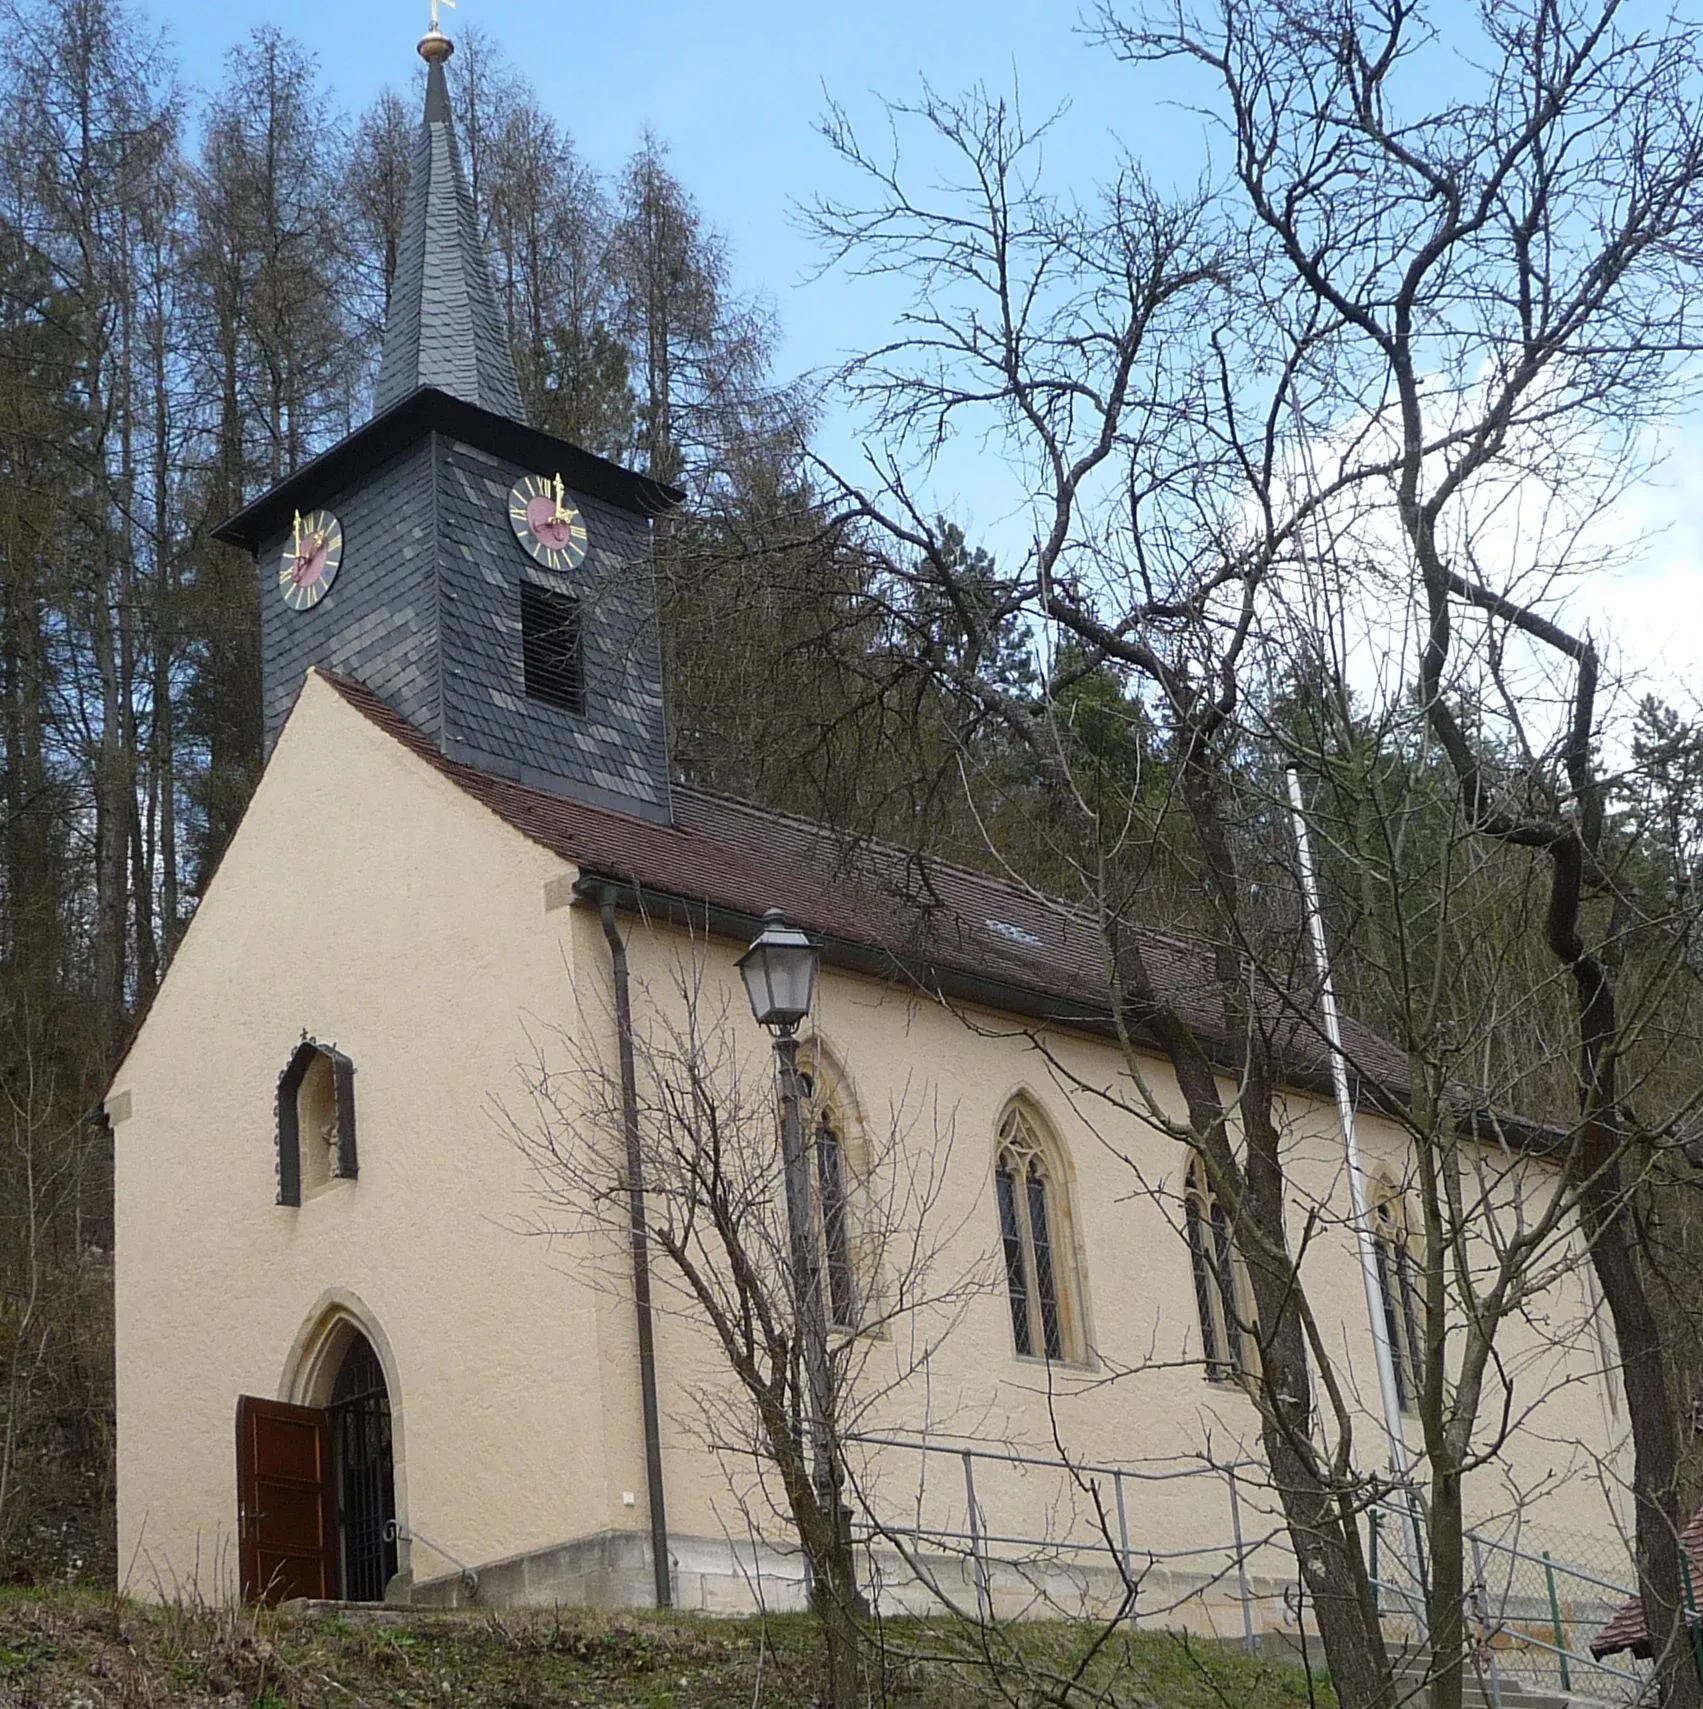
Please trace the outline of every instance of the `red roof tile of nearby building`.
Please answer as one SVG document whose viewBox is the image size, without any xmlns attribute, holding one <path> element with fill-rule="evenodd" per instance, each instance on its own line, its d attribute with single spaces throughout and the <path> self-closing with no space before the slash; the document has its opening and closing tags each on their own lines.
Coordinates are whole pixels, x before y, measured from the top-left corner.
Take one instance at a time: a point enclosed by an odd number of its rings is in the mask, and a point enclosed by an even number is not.
<svg viewBox="0 0 1703 1709">
<path fill-rule="evenodd" d="M 1599 1660 L 1616 1653 L 1629 1651 L 1635 1656 L 1648 1659 L 1653 1652 L 1641 1600 L 1635 1595 L 1624 1603 L 1609 1622 L 1590 1642 L 1591 1653 Z M 1699 1508 L 1681 1534 L 1681 1541 L 1690 1563 L 1692 1585 L 1703 1585 L 1703 1508 Z"/>
<path fill-rule="evenodd" d="M 640 819 L 508 780 L 446 758 L 432 741 L 357 681 L 320 672 L 351 706 L 521 833 L 592 875 L 628 886 L 659 914 L 666 899 L 681 900 L 706 927 L 715 913 L 752 923 L 773 906 L 833 947 L 856 948 L 891 975 L 962 996 L 967 982 L 985 989 L 987 1004 L 1067 1024 L 1104 1027 L 1108 1018 L 1108 951 L 1092 919 L 1011 882 L 876 843 L 853 843 L 818 823 L 694 789 L 676 786 L 672 825 Z M 1206 1039 L 1216 1039 L 1224 1027 L 1204 946 L 1152 932 L 1141 937 L 1141 953 L 1158 992 Z M 1291 1078 L 1320 1083 L 1329 1065 L 1316 1027 L 1272 1002 L 1271 1028 Z M 1405 1080 L 1405 1061 L 1392 1045 L 1348 1021 L 1344 1039 L 1350 1059 L 1370 1078 L 1392 1088 Z"/>
</svg>

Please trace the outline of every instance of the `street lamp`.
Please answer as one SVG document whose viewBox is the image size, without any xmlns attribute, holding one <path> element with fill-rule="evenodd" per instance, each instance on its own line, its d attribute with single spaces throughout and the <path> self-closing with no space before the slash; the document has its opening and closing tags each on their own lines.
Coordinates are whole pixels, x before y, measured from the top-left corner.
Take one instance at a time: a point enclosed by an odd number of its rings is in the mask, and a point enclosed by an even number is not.
<svg viewBox="0 0 1703 1709">
<path fill-rule="evenodd" d="M 799 1317 L 809 1404 L 813 1488 L 824 1520 L 837 1528 L 843 1545 L 848 1540 L 839 1495 L 841 1484 L 830 1426 L 831 1404 L 827 1325 L 821 1283 L 810 1161 L 803 1132 L 801 1083 L 797 1063 L 797 1029 L 811 1010 L 820 952 L 803 931 L 788 923 L 780 910 L 771 908 L 764 916 L 763 929 L 737 962 L 755 1019 L 774 1035 L 781 1109 L 781 1139 L 792 1270 Z"/>
<path fill-rule="evenodd" d="M 792 1035 L 811 1009 L 820 954 L 803 931 L 787 923 L 780 909 L 772 908 L 765 913 L 763 929 L 738 961 L 756 1021 L 781 1036 Z"/>
</svg>

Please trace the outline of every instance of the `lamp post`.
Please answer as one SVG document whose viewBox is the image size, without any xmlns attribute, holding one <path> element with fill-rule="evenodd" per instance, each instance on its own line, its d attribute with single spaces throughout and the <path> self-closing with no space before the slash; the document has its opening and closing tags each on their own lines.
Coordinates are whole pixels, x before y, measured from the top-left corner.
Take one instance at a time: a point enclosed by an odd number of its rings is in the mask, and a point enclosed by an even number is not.
<svg viewBox="0 0 1703 1709">
<path fill-rule="evenodd" d="M 831 1411 L 827 1327 L 821 1283 L 811 1170 L 803 1129 L 802 1092 L 797 1063 L 797 1031 L 812 1005 L 820 953 L 804 932 L 787 923 L 780 909 L 769 909 L 762 930 L 737 962 L 756 1021 L 773 1033 L 779 1085 L 782 1154 L 791 1259 L 808 1396 L 813 1486 L 825 1521 L 841 1533 L 840 1482 L 829 1421 Z"/>
</svg>

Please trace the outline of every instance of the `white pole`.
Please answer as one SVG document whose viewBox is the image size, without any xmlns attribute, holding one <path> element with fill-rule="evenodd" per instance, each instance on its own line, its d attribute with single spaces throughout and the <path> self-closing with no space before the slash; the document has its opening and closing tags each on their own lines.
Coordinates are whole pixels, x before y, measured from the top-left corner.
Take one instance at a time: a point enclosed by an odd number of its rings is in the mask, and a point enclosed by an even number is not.
<svg viewBox="0 0 1703 1709">
<path fill-rule="evenodd" d="M 1409 1468 L 1382 1285 L 1380 1278 L 1363 1165 L 1357 1139 L 1354 1114 L 1306 822 L 1298 770 L 1291 765 L 1287 774 L 1303 899 L 1320 980 L 1320 1010 L 1331 1061 L 1332 1075 L 1344 1146 L 1354 1224 L 1369 1323 L 1373 1341 L 1393 1482 L 1405 1487 Z M 1415 1547 L 1420 1546 L 1415 1518 Z"/>
</svg>

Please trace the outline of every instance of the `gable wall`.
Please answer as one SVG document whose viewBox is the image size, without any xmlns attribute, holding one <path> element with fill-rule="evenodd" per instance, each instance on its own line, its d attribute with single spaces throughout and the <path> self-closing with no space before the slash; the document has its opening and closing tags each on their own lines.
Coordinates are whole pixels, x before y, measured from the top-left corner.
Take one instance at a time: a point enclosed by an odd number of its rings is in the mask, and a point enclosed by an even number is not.
<svg viewBox="0 0 1703 1709">
<path fill-rule="evenodd" d="M 526 1167 L 492 1115 L 495 1096 L 514 1101 L 529 1014 L 567 1011 L 564 948 L 541 895 L 563 864 L 520 838 L 347 707 L 321 679 L 310 678 L 249 810 L 108 1101 L 115 1112 L 119 1546 L 134 1591 L 221 1593 L 234 1578 L 234 1403 L 239 1392 L 290 1399 L 287 1357 L 328 1289 L 364 1301 L 390 1346 L 400 1379 L 402 1517 L 464 1559 L 476 1560 L 603 1528 L 613 1505 L 603 1465 L 603 1305 L 561 1257 L 519 1231 L 534 1213 Z M 276 1205 L 273 1093 L 304 1027 L 354 1059 L 360 1179 L 335 1183 L 297 1209 Z"/>
</svg>

